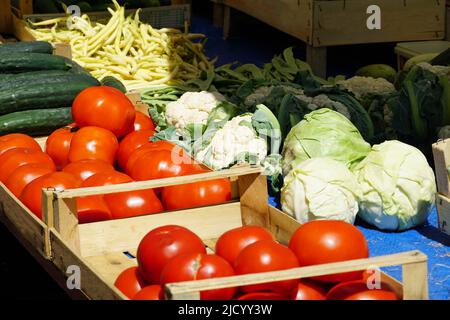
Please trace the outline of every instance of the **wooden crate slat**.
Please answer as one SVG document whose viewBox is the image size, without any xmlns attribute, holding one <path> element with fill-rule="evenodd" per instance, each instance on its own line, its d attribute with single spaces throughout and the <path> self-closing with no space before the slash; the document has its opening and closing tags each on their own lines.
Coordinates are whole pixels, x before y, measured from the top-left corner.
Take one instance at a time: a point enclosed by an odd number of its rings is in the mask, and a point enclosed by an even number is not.
<svg viewBox="0 0 450 320">
<path fill-rule="evenodd" d="M 163 187 L 164 186 L 169 186 L 192 183 L 201 181 L 233 177 L 241 176 L 253 173 L 259 173 L 263 170 L 259 167 L 253 167 L 245 165 L 243 166 L 237 166 L 233 168 L 219 171 L 190 175 L 168 178 L 127 183 L 105 186 L 74 189 L 68 189 L 66 190 L 53 192 L 55 199 L 67 199 L 91 195 L 108 194 L 126 191 L 132 191 Z"/>
<path fill-rule="evenodd" d="M 49 235 L 52 252 L 52 261 L 57 268 L 64 274 L 65 274 L 69 266 L 76 266 L 80 268 L 81 282 L 81 291 L 85 293 L 90 299 L 109 300 L 118 300 L 127 299 L 119 290 L 112 285 L 109 285 L 107 280 L 99 273 L 95 272 L 91 265 L 84 260 L 84 259 L 67 247 L 66 243 L 62 240 L 54 229 L 50 229 Z"/>
<path fill-rule="evenodd" d="M 438 228 L 443 232 L 449 235 L 450 235 L 450 199 L 443 195 L 438 194 L 436 203 L 437 201 L 438 221 Z"/>
<path fill-rule="evenodd" d="M 294 0 L 280 0 L 276 1 L 272 0 L 256 0 L 252 1 L 230 0 L 222 0 L 223 4 L 228 7 L 231 7 L 254 17 L 280 30 L 296 37 L 308 43 L 310 42 L 311 29 L 312 25 L 312 4 L 313 0 L 306 0 L 302 1 Z"/>
<path fill-rule="evenodd" d="M 427 291 L 419 291 L 423 287 L 423 283 L 427 281 L 426 272 L 423 274 L 423 263 L 426 267 L 427 258 L 424 254 L 418 251 L 411 251 L 397 254 L 334 263 L 297 268 L 273 272 L 269 272 L 243 275 L 232 277 L 201 280 L 168 284 L 166 286 L 169 296 L 175 299 L 187 297 L 185 296 L 199 291 L 239 286 L 265 283 L 270 281 L 280 281 L 311 277 L 353 271 L 364 270 L 373 266 L 381 267 L 402 264 L 409 278 L 414 279 L 414 274 L 417 278 L 414 280 L 421 285 L 411 285 L 407 297 L 410 299 L 422 299 L 427 296 Z"/>
<path fill-rule="evenodd" d="M 14 226 L 17 232 L 19 232 L 24 239 L 29 242 L 31 246 L 35 248 L 38 253 L 43 256 L 48 256 L 48 252 L 46 238 L 46 232 L 47 232 L 45 224 L 33 214 L 5 187 L 3 183 L 0 183 L 0 216 L 2 216 L 2 220 L 8 220 L 10 224 Z"/>
<path fill-rule="evenodd" d="M 313 46 L 322 46 L 347 45 L 351 44 L 406 41 L 443 39 L 445 35 L 445 5 L 444 1 L 420 0 L 379 0 L 375 3 L 371 0 L 335 0 L 331 1 L 314 1 L 314 13 Z M 366 26 L 367 16 L 366 11 L 371 4 L 377 4 L 381 9 L 381 30 L 369 30 Z"/>
<path fill-rule="evenodd" d="M 445 140 L 439 141 L 432 145 L 432 149 L 435 167 L 435 171 L 437 183 L 437 190 L 439 193 L 450 197 L 450 182 L 448 173 L 447 169 L 450 165 L 450 138 Z"/>
<path fill-rule="evenodd" d="M 238 227 L 242 225 L 239 202 L 233 202 L 227 204 L 177 211 L 145 216 L 79 225 L 80 239 L 82 256 L 94 256 L 106 252 L 126 251 L 136 249 L 142 238 L 151 230 L 157 227 L 174 224 L 186 227 L 198 235 L 201 239 L 210 239 L 217 238 L 227 230 Z"/>
</svg>

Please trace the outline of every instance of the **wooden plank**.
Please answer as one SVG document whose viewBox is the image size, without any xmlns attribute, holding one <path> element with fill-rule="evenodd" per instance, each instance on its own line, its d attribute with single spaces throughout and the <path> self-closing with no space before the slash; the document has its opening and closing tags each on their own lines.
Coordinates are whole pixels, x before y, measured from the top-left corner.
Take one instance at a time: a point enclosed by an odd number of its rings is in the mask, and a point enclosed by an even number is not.
<svg viewBox="0 0 450 320">
<path fill-rule="evenodd" d="M 382 283 L 386 283 L 396 294 L 399 299 L 402 300 L 403 298 L 403 286 L 401 282 L 394 278 L 390 276 L 383 272 L 381 272 L 381 281 Z"/>
<path fill-rule="evenodd" d="M 223 0 L 224 5 L 234 8 L 254 17 L 280 30 L 296 37 L 306 42 L 309 42 L 310 31 L 312 24 L 312 0 L 299 1 L 297 0 L 280 0 L 276 1 L 270 0 L 256 0 L 252 1 L 230 0 Z"/>
<path fill-rule="evenodd" d="M 314 47 L 308 44 L 306 47 L 306 61 L 311 67 L 314 74 L 325 79 L 327 75 L 327 47 Z"/>
<path fill-rule="evenodd" d="M 10 0 L 4 0 L 0 1 L 0 33 L 9 33 L 13 30 L 11 30 L 12 24 L 12 16 L 10 4 Z"/>
<path fill-rule="evenodd" d="M 437 201 L 438 221 L 438 228 L 443 232 L 449 235 L 450 235 L 450 199 L 443 195 L 438 194 L 436 203 Z"/>
<path fill-rule="evenodd" d="M 228 6 L 224 6 L 223 19 L 223 39 L 228 39 L 230 35 L 231 25 L 231 8 Z"/>
<path fill-rule="evenodd" d="M 379 267 L 397 265 L 401 264 L 404 265 L 426 262 L 426 256 L 417 250 L 408 252 L 365 259 L 354 260 L 334 263 L 297 268 L 273 272 L 268 272 L 220 278 L 193 281 L 169 284 L 166 285 L 168 295 L 173 299 L 177 299 L 189 293 L 200 291 L 247 285 L 259 284 L 268 282 L 288 280 L 318 276 L 323 275 L 327 275 L 344 272 L 363 270 L 375 265 Z M 417 281 L 422 283 L 427 281 L 426 274 L 419 273 Z M 422 298 L 426 295 L 422 293 Z"/>
<path fill-rule="evenodd" d="M 409 264 L 405 264 L 402 266 L 403 274 L 402 278 L 403 282 L 403 300 L 424 300 L 428 299 L 428 289 L 427 266 L 427 260 L 415 263 Z"/>
<path fill-rule="evenodd" d="M 137 259 L 128 257 L 122 252 L 113 252 L 96 256 L 84 257 L 83 258 L 87 263 L 88 265 L 92 267 L 93 271 L 100 274 L 107 284 L 113 287 L 115 281 L 121 272 L 130 267 L 137 266 Z M 136 255 L 136 248 L 134 251 L 130 251 L 131 254 Z"/>
<path fill-rule="evenodd" d="M 268 228 L 269 226 L 268 196 L 267 191 L 267 177 L 258 173 L 241 176 L 239 177 L 238 184 L 241 205 L 242 221 L 244 225 L 256 225 Z"/>
<path fill-rule="evenodd" d="M 79 266 L 80 276 L 81 291 L 87 295 L 90 299 L 99 300 L 117 300 L 126 299 L 126 297 L 116 288 L 113 285 L 109 285 L 106 279 L 100 274 L 94 270 L 92 266 L 75 252 L 72 251 L 59 236 L 56 230 L 50 229 L 49 237 L 52 250 L 52 261 L 57 268 L 65 275 L 69 266 Z"/>
<path fill-rule="evenodd" d="M 36 40 L 32 34 L 26 29 L 26 25 L 25 22 L 13 14 L 12 17 L 12 31 L 14 35 L 18 40 L 23 41 L 34 41 Z"/>
<path fill-rule="evenodd" d="M 0 183 L 0 215 L 3 220 L 7 220 L 16 228 L 16 232 L 20 234 L 42 256 L 47 256 L 47 245 L 45 237 L 46 235 L 46 225 L 40 220 L 27 208 L 5 187 L 3 183 Z"/>
<path fill-rule="evenodd" d="M 33 12 L 33 0 L 16 0 L 15 3 L 17 4 L 16 7 L 21 14 L 32 14 Z"/>
<path fill-rule="evenodd" d="M 324 1 L 314 1 L 313 39 L 312 43 L 314 47 L 366 43 L 409 41 L 443 39 L 445 35 L 445 1 L 417 0 L 379 0 L 375 2 L 371 0 L 340 0 Z M 367 8 L 376 3 L 381 9 L 381 30 L 369 30 L 366 25 L 369 16 L 366 12 Z"/>
<path fill-rule="evenodd" d="M 83 257 L 99 255 L 112 252 L 122 252 L 137 247 L 139 243 L 148 232 L 157 227 L 174 224 L 186 227 L 191 230 L 203 239 L 212 239 L 217 238 L 230 229 L 242 226 L 239 201 L 225 204 L 164 213 L 137 217 L 117 220 L 113 220 L 79 225 L 80 248 Z"/>
<path fill-rule="evenodd" d="M 437 182 L 437 190 L 440 194 L 450 197 L 450 184 L 449 175 L 447 169 L 450 165 L 450 139 L 446 139 L 437 142 L 432 145 L 432 149 L 435 167 L 436 178 Z"/>
<path fill-rule="evenodd" d="M 286 245 L 288 244 L 292 236 L 301 224 L 296 220 L 290 216 L 284 213 L 278 209 L 272 206 L 269 206 L 270 225 L 269 229 L 274 236 L 277 241 Z"/>
<path fill-rule="evenodd" d="M 102 195 L 120 192 L 141 190 L 160 187 L 192 183 L 201 181 L 225 178 L 231 177 L 242 176 L 255 173 L 259 174 L 263 170 L 259 167 L 243 166 L 238 166 L 234 168 L 218 171 L 168 178 L 135 182 L 105 186 L 73 189 L 54 192 L 55 197 L 59 199 L 67 199 L 92 195 Z"/>
<path fill-rule="evenodd" d="M 47 224 L 49 228 L 54 228 L 58 231 L 60 236 L 71 250 L 78 254 L 81 252 L 80 245 L 80 236 L 76 203 L 76 199 L 63 199 L 52 197 L 54 191 L 43 190 L 43 204 L 48 203 L 48 199 L 52 199 L 52 207 L 47 207 L 48 211 L 44 215 L 44 220 Z"/>
<path fill-rule="evenodd" d="M 224 25 L 224 8 L 223 1 L 221 0 L 214 0 L 213 3 L 213 25 L 216 27 L 222 28 Z"/>
</svg>

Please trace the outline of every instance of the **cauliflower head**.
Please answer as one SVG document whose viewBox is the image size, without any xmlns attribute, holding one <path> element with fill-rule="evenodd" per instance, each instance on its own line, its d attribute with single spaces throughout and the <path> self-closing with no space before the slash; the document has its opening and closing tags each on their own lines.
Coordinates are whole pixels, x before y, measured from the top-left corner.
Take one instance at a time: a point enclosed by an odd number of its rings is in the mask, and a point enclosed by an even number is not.
<svg viewBox="0 0 450 320">
<path fill-rule="evenodd" d="M 343 104 L 337 101 L 332 100 L 325 94 L 320 94 L 314 97 L 310 97 L 303 95 L 296 95 L 297 98 L 303 101 L 308 104 L 308 109 L 312 111 L 322 108 L 328 108 L 336 111 L 344 115 L 347 119 L 351 119 L 350 113 L 347 107 Z"/>
<path fill-rule="evenodd" d="M 222 102 L 226 100 L 224 96 L 217 92 L 210 92 L 202 91 L 200 92 L 186 92 L 176 101 L 168 103 L 165 112 L 165 117 L 168 125 L 171 125 L 178 129 L 183 129 L 190 124 L 197 124 L 206 125 L 210 112 Z"/>
<path fill-rule="evenodd" d="M 216 132 L 208 145 L 203 149 L 197 152 L 195 156 L 197 160 L 206 164 L 216 170 L 226 168 L 235 163 L 246 162 L 246 155 L 251 155 L 257 164 L 261 163 L 267 155 L 268 150 L 266 141 L 258 136 L 256 132 L 252 127 L 252 114 L 235 117 L 229 121 L 220 129 Z"/>
<path fill-rule="evenodd" d="M 355 95 L 356 98 L 359 99 L 372 95 L 388 95 L 395 92 L 395 88 L 393 84 L 383 78 L 376 78 L 359 76 L 355 76 L 349 79 L 338 81 L 337 84 Z"/>
<path fill-rule="evenodd" d="M 285 85 L 273 85 L 271 86 L 263 86 L 259 87 L 251 94 L 245 99 L 245 105 L 250 106 L 260 103 L 271 94 L 272 91 L 276 88 L 282 88 L 286 93 L 290 93 L 294 95 L 302 95 L 305 93 L 302 89 Z"/>
</svg>

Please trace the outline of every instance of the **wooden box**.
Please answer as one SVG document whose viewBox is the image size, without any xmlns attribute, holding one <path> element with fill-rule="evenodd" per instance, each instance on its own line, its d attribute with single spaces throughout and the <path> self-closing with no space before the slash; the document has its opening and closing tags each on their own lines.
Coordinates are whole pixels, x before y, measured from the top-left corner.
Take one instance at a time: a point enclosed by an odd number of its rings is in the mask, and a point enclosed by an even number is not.
<svg viewBox="0 0 450 320">
<path fill-rule="evenodd" d="M 184 29 L 190 25 L 191 17 L 191 7 L 188 0 L 182 0 L 178 1 L 175 1 L 172 5 L 166 6 L 142 8 L 139 14 L 141 21 L 149 24 L 156 28 L 162 28 L 166 27 Z M 37 14 L 33 13 L 33 0 L 20 0 L 12 3 L 12 9 L 13 15 L 24 20 L 39 21 L 66 16 L 62 13 L 48 14 Z M 108 20 L 111 16 L 108 11 L 102 11 L 100 12 L 81 12 L 81 14 L 88 14 L 91 21 L 101 21 Z M 125 11 L 126 15 L 134 14 L 137 9 L 130 9 Z"/>
<path fill-rule="evenodd" d="M 230 0 L 220 0 L 221 4 L 225 6 L 224 33 L 228 35 L 229 21 L 229 8 L 237 9 L 301 40 L 307 44 L 307 53 L 308 61 L 319 76 L 323 76 L 326 63 L 326 52 L 323 48 L 330 46 L 369 43 L 410 41 L 443 39 L 445 35 L 445 1 L 437 0 L 303 0 L 258 0 L 252 1 Z M 381 29 L 371 30 L 367 29 L 367 20 L 370 15 L 366 11 L 370 5 L 378 5 L 381 11 Z M 221 8 L 216 0 L 216 9 Z"/>
<path fill-rule="evenodd" d="M 450 235 L 450 178 L 448 169 L 450 166 L 450 139 L 445 139 L 437 142 L 432 145 L 433 156 L 435 165 L 435 172 L 437 183 L 437 190 L 438 192 L 436 200 L 438 215 L 438 225 L 440 230 L 445 233 Z"/>
<path fill-rule="evenodd" d="M 244 225 L 258 225 L 266 228 L 282 243 L 286 244 L 299 225 L 297 221 L 268 204 L 266 177 L 260 174 L 261 169 L 244 166 L 216 172 L 118 185 L 60 191 L 44 190 L 43 204 L 46 214 L 44 218 L 49 227 L 49 245 L 50 257 L 57 268 L 64 272 L 72 265 L 80 266 L 81 276 L 81 289 L 90 299 L 126 299 L 114 286 L 115 279 L 126 268 L 137 265 L 136 252 L 139 243 L 145 234 L 156 227 L 173 224 L 187 227 L 201 237 L 210 252 L 214 250 L 215 243 L 218 237 L 228 230 Z M 232 181 L 236 197 L 233 201 L 218 205 L 162 213 L 144 216 L 79 225 L 76 216 L 76 198 L 82 196 L 105 194 L 188 183 L 227 177 Z M 344 271 L 362 270 L 375 265 L 380 267 L 394 265 L 403 265 L 403 284 L 383 273 L 382 280 L 389 284 L 402 299 L 427 299 L 427 259 L 425 255 L 417 251 L 394 255 L 274 272 L 199 281 L 170 284 L 165 287 L 166 299 L 199 299 L 200 290 L 266 282 L 274 280 L 282 280 L 336 273 Z"/>
</svg>

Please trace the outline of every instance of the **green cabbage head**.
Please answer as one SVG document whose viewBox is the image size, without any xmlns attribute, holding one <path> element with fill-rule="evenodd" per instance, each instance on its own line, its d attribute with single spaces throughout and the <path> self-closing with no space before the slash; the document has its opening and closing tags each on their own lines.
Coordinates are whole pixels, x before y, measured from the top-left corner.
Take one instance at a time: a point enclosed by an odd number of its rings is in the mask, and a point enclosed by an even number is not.
<svg viewBox="0 0 450 320">
<path fill-rule="evenodd" d="M 434 174 L 425 157 L 419 150 L 414 147 L 396 140 L 392 140 L 374 146 L 368 156 L 354 168 L 354 172 L 362 189 L 363 194 L 360 203 L 360 210 L 358 214 L 364 221 L 381 229 L 386 230 L 399 231 L 414 227 L 425 222 L 431 211 L 435 202 L 436 187 Z"/>
<path fill-rule="evenodd" d="M 322 108 L 305 115 L 304 119 L 292 128 L 285 140 L 282 153 L 283 157 L 283 174 L 287 175 L 292 168 L 308 159 L 318 157 L 328 157 L 344 163 L 349 169 L 364 159 L 371 149 L 370 144 L 365 141 L 356 127 L 344 116 L 337 112 L 327 108 Z"/>
<path fill-rule="evenodd" d="M 301 163 L 291 170 L 284 180 L 284 185 L 281 192 L 281 198 L 282 210 L 302 223 L 314 220 L 340 220 L 353 224 L 358 211 L 358 201 L 361 196 L 361 190 L 353 173 L 341 162 L 328 158 L 312 158 Z"/>
</svg>

